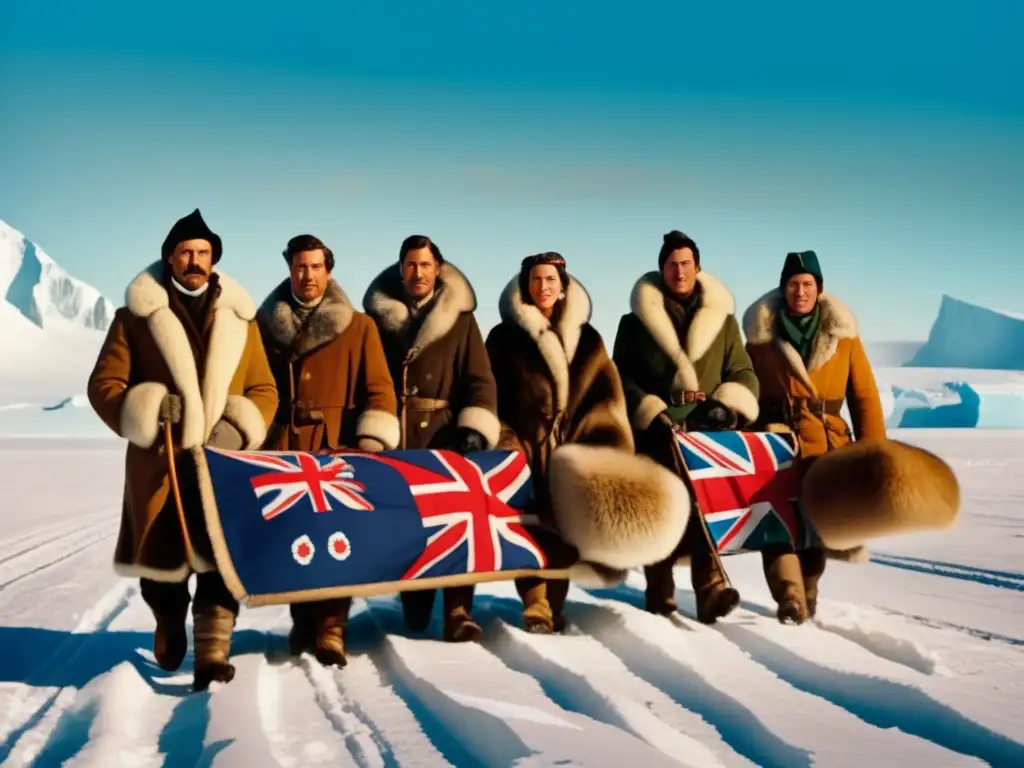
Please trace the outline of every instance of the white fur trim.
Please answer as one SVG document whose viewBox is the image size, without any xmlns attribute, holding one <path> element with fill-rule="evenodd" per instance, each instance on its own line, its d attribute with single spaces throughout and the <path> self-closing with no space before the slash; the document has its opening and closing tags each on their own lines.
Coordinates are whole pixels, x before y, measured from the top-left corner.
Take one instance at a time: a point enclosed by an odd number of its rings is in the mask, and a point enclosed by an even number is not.
<svg viewBox="0 0 1024 768">
<path fill-rule="evenodd" d="M 363 411 L 357 422 L 356 429 L 356 438 L 374 438 L 383 444 L 386 450 L 394 450 L 400 442 L 400 426 L 398 418 L 392 413 L 375 409 L 368 409 Z"/>
<path fill-rule="evenodd" d="M 667 404 L 660 398 L 654 395 L 647 394 L 641 400 L 633 415 L 632 422 L 632 426 L 638 431 L 642 431 L 648 428 L 653 421 L 663 412 L 667 409 Z"/>
<path fill-rule="evenodd" d="M 556 403 L 559 413 L 567 408 L 569 396 L 569 367 L 574 358 L 582 332 L 582 327 L 590 320 L 592 304 L 586 289 L 573 277 L 569 274 L 569 286 L 566 290 L 565 303 L 557 329 L 553 328 L 548 320 L 535 305 L 526 303 L 520 292 L 518 274 L 506 286 L 499 299 L 499 314 L 503 321 L 516 324 L 529 334 L 538 348 L 551 373 L 555 385 Z"/>
<path fill-rule="evenodd" d="M 548 481 L 555 521 L 563 538 L 578 549 L 581 559 L 613 569 L 623 569 L 655 563 L 670 555 L 680 541 L 690 515 L 690 497 L 685 485 L 680 478 L 648 457 L 608 447 L 580 444 L 566 444 L 555 450 L 550 459 Z"/>
<path fill-rule="evenodd" d="M 672 387 L 673 392 L 700 390 L 699 380 L 694 365 L 709 349 L 721 331 L 727 319 L 736 310 L 733 296 L 720 281 L 705 271 L 701 271 L 696 275 L 702 291 L 701 305 L 695 313 L 688 331 L 685 345 L 681 344 L 665 305 L 665 295 L 662 289 L 662 278 L 659 272 L 647 272 L 634 285 L 630 299 L 631 310 L 639 319 L 661 349 L 677 367 Z"/>
<path fill-rule="evenodd" d="M 477 406 L 467 406 L 460 410 L 457 420 L 457 426 L 474 429 L 485 438 L 487 449 L 493 448 L 499 439 L 501 426 L 496 415 L 488 409 Z"/>
<path fill-rule="evenodd" d="M 181 448 L 188 449 L 203 444 L 224 412 L 228 387 L 244 351 L 250 323 L 255 316 L 256 307 L 252 299 L 238 283 L 218 270 L 220 293 L 213 306 L 214 318 L 207 348 L 205 376 L 201 388 L 191 347 L 181 322 L 170 308 L 167 291 L 159 281 L 164 265 L 159 261 L 152 264 L 132 281 L 126 290 L 125 301 L 127 308 L 136 316 L 145 319 L 159 351 L 167 364 L 183 402 Z"/>
<path fill-rule="evenodd" d="M 228 395 L 224 409 L 223 418 L 233 424 L 242 434 L 245 439 L 244 450 L 251 450 L 260 448 L 265 440 L 267 432 L 267 425 L 262 414 L 257 406 L 247 397 L 235 395 Z"/>
<path fill-rule="evenodd" d="M 446 261 L 440 271 L 435 289 L 440 291 L 436 302 L 423 322 L 407 355 L 406 364 L 418 357 L 426 347 L 443 337 L 453 328 L 462 313 L 474 311 L 477 305 L 475 294 L 470 283 L 454 265 Z M 399 265 L 393 264 L 378 275 L 369 285 L 363 299 L 364 310 L 376 319 L 382 327 L 391 332 L 398 331 L 408 323 L 410 315 L 409 308 L 402 296 L 403 287 Z"/>
<path fill-rule="evenodd" d="M 628 575 L 628 570 L 622 569 L 613 569 L 591 563 L 581 562 L 576 563 L 569 568 L 569 580 L 578 586 L 589 589 L 598 589 L 615 587 L 624 583 Z"/>
<path fill-rule="evenodd" d="M 721 402 L 744 417 L 752 423 L 756 420 L 759 414 L 759 405 L 757 397 L 745 386 L 736 382 L 723 382 L 711 393 L 710 397 Z"/>
<path fill-rule="evenodd" d="M 792 428 L 786 424 L 778 422 L 770 422 L 763 426 L 762 431 L 767 432 L 778 433 L 793 434 Z"/>
<path fill-rule="evenodd" d="M 162 401 L 168 393 L 168 389 L 164 384 L 157 382 L 143 382 L 127 389 L 120 409 L 120 436 L 141 448 L 151 448 L 160 435 L 159 413 Z"/>
</svg>

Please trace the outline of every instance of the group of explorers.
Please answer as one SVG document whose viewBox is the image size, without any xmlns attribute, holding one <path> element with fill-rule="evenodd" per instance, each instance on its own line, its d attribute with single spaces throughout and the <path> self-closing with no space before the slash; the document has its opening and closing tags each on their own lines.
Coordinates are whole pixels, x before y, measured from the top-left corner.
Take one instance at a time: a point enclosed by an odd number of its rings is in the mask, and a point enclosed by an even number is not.
<svg viewBox="0 0 1024 768">
<path fill-rule="evenodd" d="M 672 467 L 672 430 L 791 430 L 808 461 L 852 441 L 885 439 L 881 399 L 851 311 L 833 295 L 824 292 L 821 267 L 814 251 L 788 253 L 776 286 L 755 302 L 738 322 L 732 293 L 702 267 L 700 248 L 680 230 L 664 235 L 654 269 L 638 278 L 610 354 L 592 324 L 590 298 L 557 252 L 528 256 L 499 298 L 500 323 L 484 339 L 475 319 L 476 297 L 468 279 L 422 234 L 402 242 L 397 259 L 371 282 L 359 312 L 333 276 L 336 263 L 331 247 L 310 234 L 293 237 L 283 253 L 289 273 L 258 308 L 242 286 L 218 268 L 223 244 L 196 210 L 176 222 L 162 244 L 161 257 L 132 281 L 110 327 L 87 386 L 90 403 L 104 422 L 127 442 L 122 523 L 114 560 L 118 574 L 135 578 L 155 618 L 154 656 L 163 669 L 178 670 L 187 652 L 186 616 L 192 603 L 195 690 L 234 678 L 229 649 L 239 607 L 208 555 L 186 547 L 170 483 L 162 429 L 171 424 L 178 453 L 206 444 L 228 450 L 369 451 L 438 448 L 464 453 L 499 447 L 524 451 L 535 479 L 544 477 L 554 450 L 568 444 L 601 445 Z M 740 603 L 698 514 L 692 516 L 672 554 L 646 568 L 646 611 L 665 616 L 676 611 L 673 565 L 688 556 L 699 621 L 712 624 Z M 762 551 L 764 571 L 781 621 L 800 623 L 814 616 L 826 552 L 779 545 Z M 345 666 L 345 629 L 351 597 L 292 604 L 291 653 L 312 652 L 322 664 Z M 561 632 L 568 579 L 517 578 L 524 629 L 538 633 Z M 443 639 L 454 642 L 478 640 L 483 631 L 472 615 L 474 587 L 443 588 Z M 437 590 L 400 591 L 405 622 L 412 631 L 427 630 Z M 203 529 L 193 461 L 177 463 L 187 529 Z M 533 483 L 542 511 L 549 493 L 544 482 Z M 847 401 L 853 433 L 839 413 Z M 194 597 L 187 584 L 193 572 L 197 577 Z"/>
</svg>

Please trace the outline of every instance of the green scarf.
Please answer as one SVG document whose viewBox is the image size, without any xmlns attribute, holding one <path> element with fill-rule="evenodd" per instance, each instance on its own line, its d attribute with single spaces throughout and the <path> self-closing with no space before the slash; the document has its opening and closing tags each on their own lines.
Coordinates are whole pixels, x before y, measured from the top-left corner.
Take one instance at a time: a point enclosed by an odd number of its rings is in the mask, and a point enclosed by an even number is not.
<svg viewBox="0 0 1024 768">
<path fill-rule="evenodd" d="M 784 310 L 779 313 L 780 327 L 784 337 L 796 348 L 805 364 L 809 361 L 813 342 L 819 330 L 821 313 L 819 304 L 814 309 L 810 314 L 798 317 L 792 317 Z"/>
</svg>

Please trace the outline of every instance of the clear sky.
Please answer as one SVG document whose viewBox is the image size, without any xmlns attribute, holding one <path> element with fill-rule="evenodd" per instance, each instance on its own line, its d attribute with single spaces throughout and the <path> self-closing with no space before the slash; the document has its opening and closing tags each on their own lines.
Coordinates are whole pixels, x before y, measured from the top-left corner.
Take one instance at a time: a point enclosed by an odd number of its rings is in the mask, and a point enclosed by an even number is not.
<svg viewBox="0 0 1024 768">
<path fill-rule="evenodd" d="M 6 0 L 0 33 L 0 218 L 23 232 L 66 268 L 120 304 L 127 281 L 153 258 L 172 222 L 197 206 L 226 243 L 222 268 L 242 280 L 259 301 L 286 273 L 280 253 L 289 236 L 310 231 L 330 243 L 339 257 L 335 276 L 358 304 L 371 277 L 396 258 L 400 240 L 414 232 L 428 233 L 475 284 L 484 331 L 497 320 L 496 297 L 525 254 L 559 250 L 595 300 L 594 322 L 609 344 L 636 277 L 654 267 L 663 232 L 682 228 L 700 243 L 704 268 L 727 282 L 741 310 L 775 284 L 787 250 L 814 248 L 821 258 L 827 287 L 853 306 L 867 340 L 925 339 L 943 293 L 996 308 L 1024 312 L 1024 57 L 1020 53 L 1024 6 L 1020 0 L 922 3 L 726 3 L 438 2 L 361 4 L 330 2 L 278 3 Z"/>
</svg>

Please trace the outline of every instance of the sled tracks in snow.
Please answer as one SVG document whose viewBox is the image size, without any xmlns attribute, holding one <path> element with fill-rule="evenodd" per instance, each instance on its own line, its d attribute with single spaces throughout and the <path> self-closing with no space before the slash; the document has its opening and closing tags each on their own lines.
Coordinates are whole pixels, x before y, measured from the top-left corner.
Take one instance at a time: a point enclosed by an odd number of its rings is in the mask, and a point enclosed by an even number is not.
<svg viewBox="0 0 1024 768">
<path fill-rule="evenodd" d="M 903 556 L 880 554 L 872 554 L 869 561 L 875 564 L 932 575 L 936 575 L 963 581 L 969 581 L 995 587 L 1024 592 L 1024 573 L 989 569 L 953 563 Z"/>
</svg>

